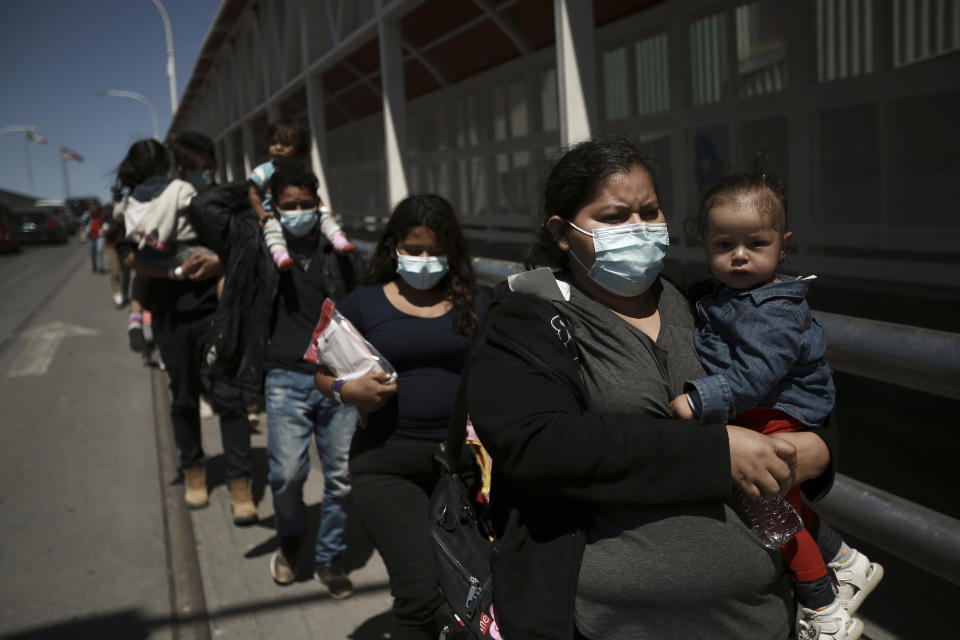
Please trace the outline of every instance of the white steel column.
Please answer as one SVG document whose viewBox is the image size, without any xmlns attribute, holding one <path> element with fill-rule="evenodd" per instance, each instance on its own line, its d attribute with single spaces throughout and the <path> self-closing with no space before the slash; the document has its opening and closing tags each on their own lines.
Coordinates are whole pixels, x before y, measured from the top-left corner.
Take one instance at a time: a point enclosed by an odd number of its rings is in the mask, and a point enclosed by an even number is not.
<svg viewBox="0 0 960 640">
<path fill-rule="evenodd" d="M 241 123 L 242 145 L 242 152 L 245 176 L 249 176 L 254 168 L 254 159 L 256 156 L 253 140 L 252 123 L 248 120 Z"/>
<path fill-rule="evenodd" d="M 593 3 L 582 0 L 554 0 L 554 11 L 561 145 L 567 145 L 590 137 L 596 125 L 596 86 Z"/>
<path fill-rule="evenodd" d="M 306 95 L 306 107 L 311 138 L 311 162 L 312 168 L 319 181 L 319 190 L 321 199 L 329 208 L 334 209 L 334 205 L 331 200 L 324 169 L 323 160 L 326 154 L 326 136 L 325 109 L 322 82 L 320 76 L 308 71 L 305 75 Z M 306 71 L 309 67 L 309 55 L 306 6 L 307 0 L 300 0 L 299 7 L 299 14 L 301 54 L 301 67 Z"/>
<path fill-rule="evenodd" d="M 307 105 L 308 123 L 311 134 L 311 166 L 320 183 L 319 189 L 321 199 L 328 207 L 333 208 L 324 169 L 324 158 L 326 154 L 326 128 L 322 84 L 320 78 L 311 73 L 306 75 Z"/>
<path fill-rule="evenodd" d="M 387 196 L 388 204 L 391 209 L 409 194 L 406 172 L 406 153 L 405 88 L 401 26 L 398 20 L 381 19 L 379 26 L 380 68 L 381 68 L 385 147 L 385 155 L 388 191 Z"/>
</svg>

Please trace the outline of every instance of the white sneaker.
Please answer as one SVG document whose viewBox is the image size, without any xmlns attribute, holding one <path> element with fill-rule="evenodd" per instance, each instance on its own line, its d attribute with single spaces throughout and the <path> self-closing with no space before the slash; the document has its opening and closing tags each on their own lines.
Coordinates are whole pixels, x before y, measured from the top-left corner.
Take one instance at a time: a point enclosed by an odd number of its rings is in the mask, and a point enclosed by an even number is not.
<svg viewBox="0 0 960 640">
<path fill-rule="evenodd" d="M 122 307 L 124 302 L 123 295 L 120 293 L 113 293 L 113 299 L 114 305 L 118 308 Z"/>
<path fill-rule="evenodd" d="M 800 606 L 801 613 L 798 623 L 797 640 L 856 640 L 861 637 L 864 630 L 864 625 L 862 621 L 856 618 L 851 618 L 847 611 L 841 604 L 839 600 L 835 600 L 831 605 L 822 610 L 813 610 Z"/>
<path fill-rule="evenodd" d="M 852 615 L 857 611 L 865 599 L 876 587 L 884 576 L 884 570 L 881 564 L 870 562 L 866 555 L 854 549 L 850 549 L 851 556 L 844 562 L 834 562 L 828 563 L 828 568 L 834 572 L 837 580 L 837 596 L 844 608 Z"/>
</svg>

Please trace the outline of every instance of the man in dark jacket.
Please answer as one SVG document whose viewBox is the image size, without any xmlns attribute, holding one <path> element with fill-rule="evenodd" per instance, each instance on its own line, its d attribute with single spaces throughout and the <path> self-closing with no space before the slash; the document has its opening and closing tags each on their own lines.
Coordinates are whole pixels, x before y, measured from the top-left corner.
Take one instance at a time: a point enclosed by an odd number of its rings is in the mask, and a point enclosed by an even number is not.
<svg viewBox="0 0 960 640">
<path fill-rule="evenodd" d="M 270 336 L 264 360 L 266 409 L 269 430 L 267 452 L 277 531 L 281 547 L 271 556 L 270 569 L 274 581 L 282 585 L 295 581 L 297 556 L 306 534 L 306 510 L 301 493 L 310 468 L 308 449 L 311 437 L 315 438 L 324 473 L 324 492 L 321 509 L 321 519 L 314 547 L 314 576 L 326 586 L 333 598 L 347 598 L 354 590 L 340 563 L 344 548 L 345 504 L 350 488 L 347 466 L 349 447 L 357 419 L 356 409 L 335 403 L 322 395 L 313 384 L 315 366 L 303 360 L 325 299 L 340 300 L 353 284 L 354 268 L 349 258 L 338 256 L 318 227 L 318 179 L 308 171 L 293 167 L 276 171 L 270 182 L 271 192 L 275 194 L 276 208 L 294 265 L 287 271 L 280 273 L 270 326 Z"/>
</svg>

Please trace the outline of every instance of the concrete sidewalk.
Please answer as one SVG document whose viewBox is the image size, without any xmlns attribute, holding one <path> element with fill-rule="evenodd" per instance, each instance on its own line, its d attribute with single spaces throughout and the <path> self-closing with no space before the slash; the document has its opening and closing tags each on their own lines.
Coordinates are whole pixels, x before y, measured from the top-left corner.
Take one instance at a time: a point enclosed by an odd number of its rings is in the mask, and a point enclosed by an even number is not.
<svg viewBox="0 0 960 640">
<path fill-rule="evenodd" d="M 207 476 L 211 502 L 207 508 L 188 512 L 193 532 L 210 638 L 252 639 L 281 638 L 285 640 L 330 639 L 378 640 L 389 637 L 389 611 L 392 603 L 385 567 L 369 540 L 351 520 L 347 532 L 348 546 L 345 562 L 357 590 L 356 594 L 340 602 L 329 596 L 322 584 L 312 578 L 312 544 L 305 544 L 300 557 L 297 583 L 283 587 L 274 584 L 269 571 L 269 558 L 278 545 L 275 534 L 271 495 L 266 482 L 266 419 L 261 412 L 252 434 L 252 456 L 254 468 L 254 493 L 260 519 L 257 524 L 241 528 L 233 525 L 226 486 L 218 420 L 214 417 L 202 421 L 204 451 L 208 455 Z M 308 540 L 312 541 L 317 526 L 323 483 L 319 460 L 313 444 L 310 451 L 312 469 L 304 490 L 309 522 Z M 177 477 L 176 460 L 161 454 L 161 475 L 164 482 L 182 500 L 182 485 Z M 155 370 L 154 390 L 156 408 L 168 407 L 165 374 Z M 180 616 L 203 619 L 201 611 L 179 611 Z M 158 426 L 166 423 L 159 415 Z M 193 634 L 202 638 L 202 631 Z"/>
</svg>

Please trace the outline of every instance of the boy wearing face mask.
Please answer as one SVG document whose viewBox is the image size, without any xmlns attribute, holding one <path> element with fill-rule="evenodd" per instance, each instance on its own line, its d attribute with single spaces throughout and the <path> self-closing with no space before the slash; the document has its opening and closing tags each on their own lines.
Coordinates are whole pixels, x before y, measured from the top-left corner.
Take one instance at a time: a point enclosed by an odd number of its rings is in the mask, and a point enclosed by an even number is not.
<svg viewBox="0 0 960 640">
<path fill-rule="evenodd" d="M 263 365 L 268 433 L 267 454 L 269 483 L 272 491 L 279 547 L 271 557 L 270 570 L 273 581 L 282 586 L 296 581 L 298 555 L 307 535 L 306 509 L 303 499 L 303 487 L 310 468 L 308 453 L 310 440 L 315 438 L 324 476 L 324 493 L 320 510 L 320 522 L 312 552 L 315 576 L 335 599 L 345 598 L 353 594 L 353 585 L 342 568 L 341 557 L 345 549 L 346 500 L 351 490 L 346 461 L 357 418 L 356 408 L 337 404 L 313 388 L 314 365 L 302 359 L 327 297 L 339 302 L 352 283 L 353 266 L 349 258 L 339 254 L 320 228 L 317 192 L 318 182 L 313 173 L 294 166 L 280 166 L 267 184 L 273 195 L 275 218 L 279 223 L 292 263 L 280 273 L 270 321 L 269 340 Z"/>
</svg>

